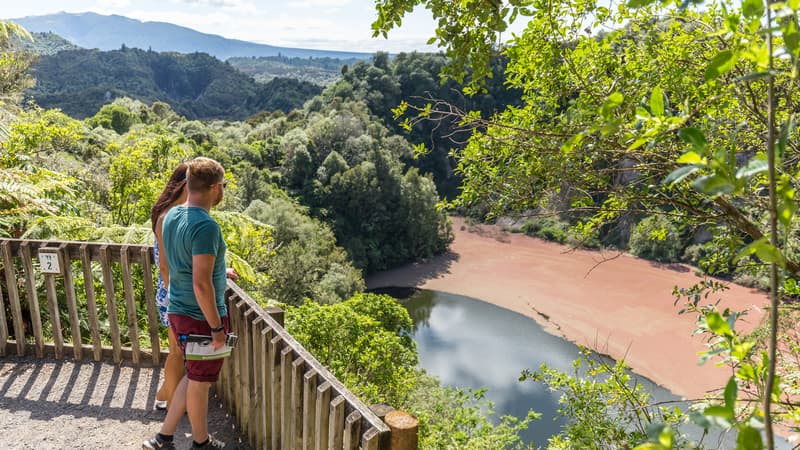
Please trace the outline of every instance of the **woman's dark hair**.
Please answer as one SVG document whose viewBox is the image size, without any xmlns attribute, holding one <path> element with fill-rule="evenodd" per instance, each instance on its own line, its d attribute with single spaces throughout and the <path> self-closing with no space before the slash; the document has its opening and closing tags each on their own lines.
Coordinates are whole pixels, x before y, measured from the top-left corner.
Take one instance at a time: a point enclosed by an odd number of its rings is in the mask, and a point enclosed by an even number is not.
<svg viewBox="0 0 800 450">
<path fill-rule="evenodd" d="M 151 210 L 151 226 L 155 234 L 158 219 L 182 194 L 186 185 L 186 179 L 188 163 L 182 162 L 175 169 L 169 179 L 164 189 L 155 203 Z"/>
</svg>

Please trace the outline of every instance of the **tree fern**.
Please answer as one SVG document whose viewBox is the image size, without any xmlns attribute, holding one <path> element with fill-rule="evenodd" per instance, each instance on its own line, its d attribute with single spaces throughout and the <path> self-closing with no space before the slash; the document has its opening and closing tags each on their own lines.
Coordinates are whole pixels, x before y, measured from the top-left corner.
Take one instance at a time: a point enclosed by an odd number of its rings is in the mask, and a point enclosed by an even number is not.
<svg viewBox="0 0 800 450">
<path fill-rule="evenodd" d="M 0 20 L 0 49 L 6 50 L 10 48 L 12 37 L 17 37 L 32 40 L 34 40 L 30 33 L 21 26 L 13 22 L 4 20 Z"/>
</svg>

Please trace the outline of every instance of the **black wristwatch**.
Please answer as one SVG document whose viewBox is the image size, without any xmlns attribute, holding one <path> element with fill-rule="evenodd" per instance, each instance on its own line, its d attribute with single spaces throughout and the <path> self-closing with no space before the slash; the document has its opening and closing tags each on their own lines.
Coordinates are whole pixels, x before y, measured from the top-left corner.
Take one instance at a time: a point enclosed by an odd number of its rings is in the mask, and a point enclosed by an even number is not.
<svg viewBox="0 0 800 450">
<path fill-rule="evenodd" d="M 214 328 L 210 328 L 211 332 L 213 333 L 220 332 L 224 331 L 224 324 L 222 324 L 218 327 Z"/>
</svg>

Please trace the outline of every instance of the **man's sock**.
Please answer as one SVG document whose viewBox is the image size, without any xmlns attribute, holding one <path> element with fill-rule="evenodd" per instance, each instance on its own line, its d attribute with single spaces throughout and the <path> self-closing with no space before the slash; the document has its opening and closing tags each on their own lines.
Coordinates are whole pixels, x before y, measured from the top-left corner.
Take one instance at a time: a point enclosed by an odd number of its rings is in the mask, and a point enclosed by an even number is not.
<svg viewBox="0 0 800 450">
<path fill-rule="evenodd" d="M 167 435 L 160 433 L 158 433 L 158 439 L 163 442 L 172 442 L 174 438 L 173 435 Z"/>
<path fill-rule="evenodd" d="M 205 446 L 209 442 L 210 438 L 207 438 L 206 440 L 202 442 L 198 442 L 193 440 L 194 446 L 199 447 Z"/>
</svg>

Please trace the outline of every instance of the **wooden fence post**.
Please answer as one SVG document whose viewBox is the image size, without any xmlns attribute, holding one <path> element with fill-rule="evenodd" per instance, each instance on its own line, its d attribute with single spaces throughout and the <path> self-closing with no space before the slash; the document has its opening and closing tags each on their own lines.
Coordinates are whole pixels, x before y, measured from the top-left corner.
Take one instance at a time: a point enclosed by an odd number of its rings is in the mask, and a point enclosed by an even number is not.
<svg viewBox="0 0 800 450">
<path fill-rule="evenodd" d="M 415 417 L 408 413 L 403 411 L 395 410 L 387 413 L 384 420 L 391 430 L 389 450 L 416 450 L 418 447 L 418 421 Z"/>
</svg>

